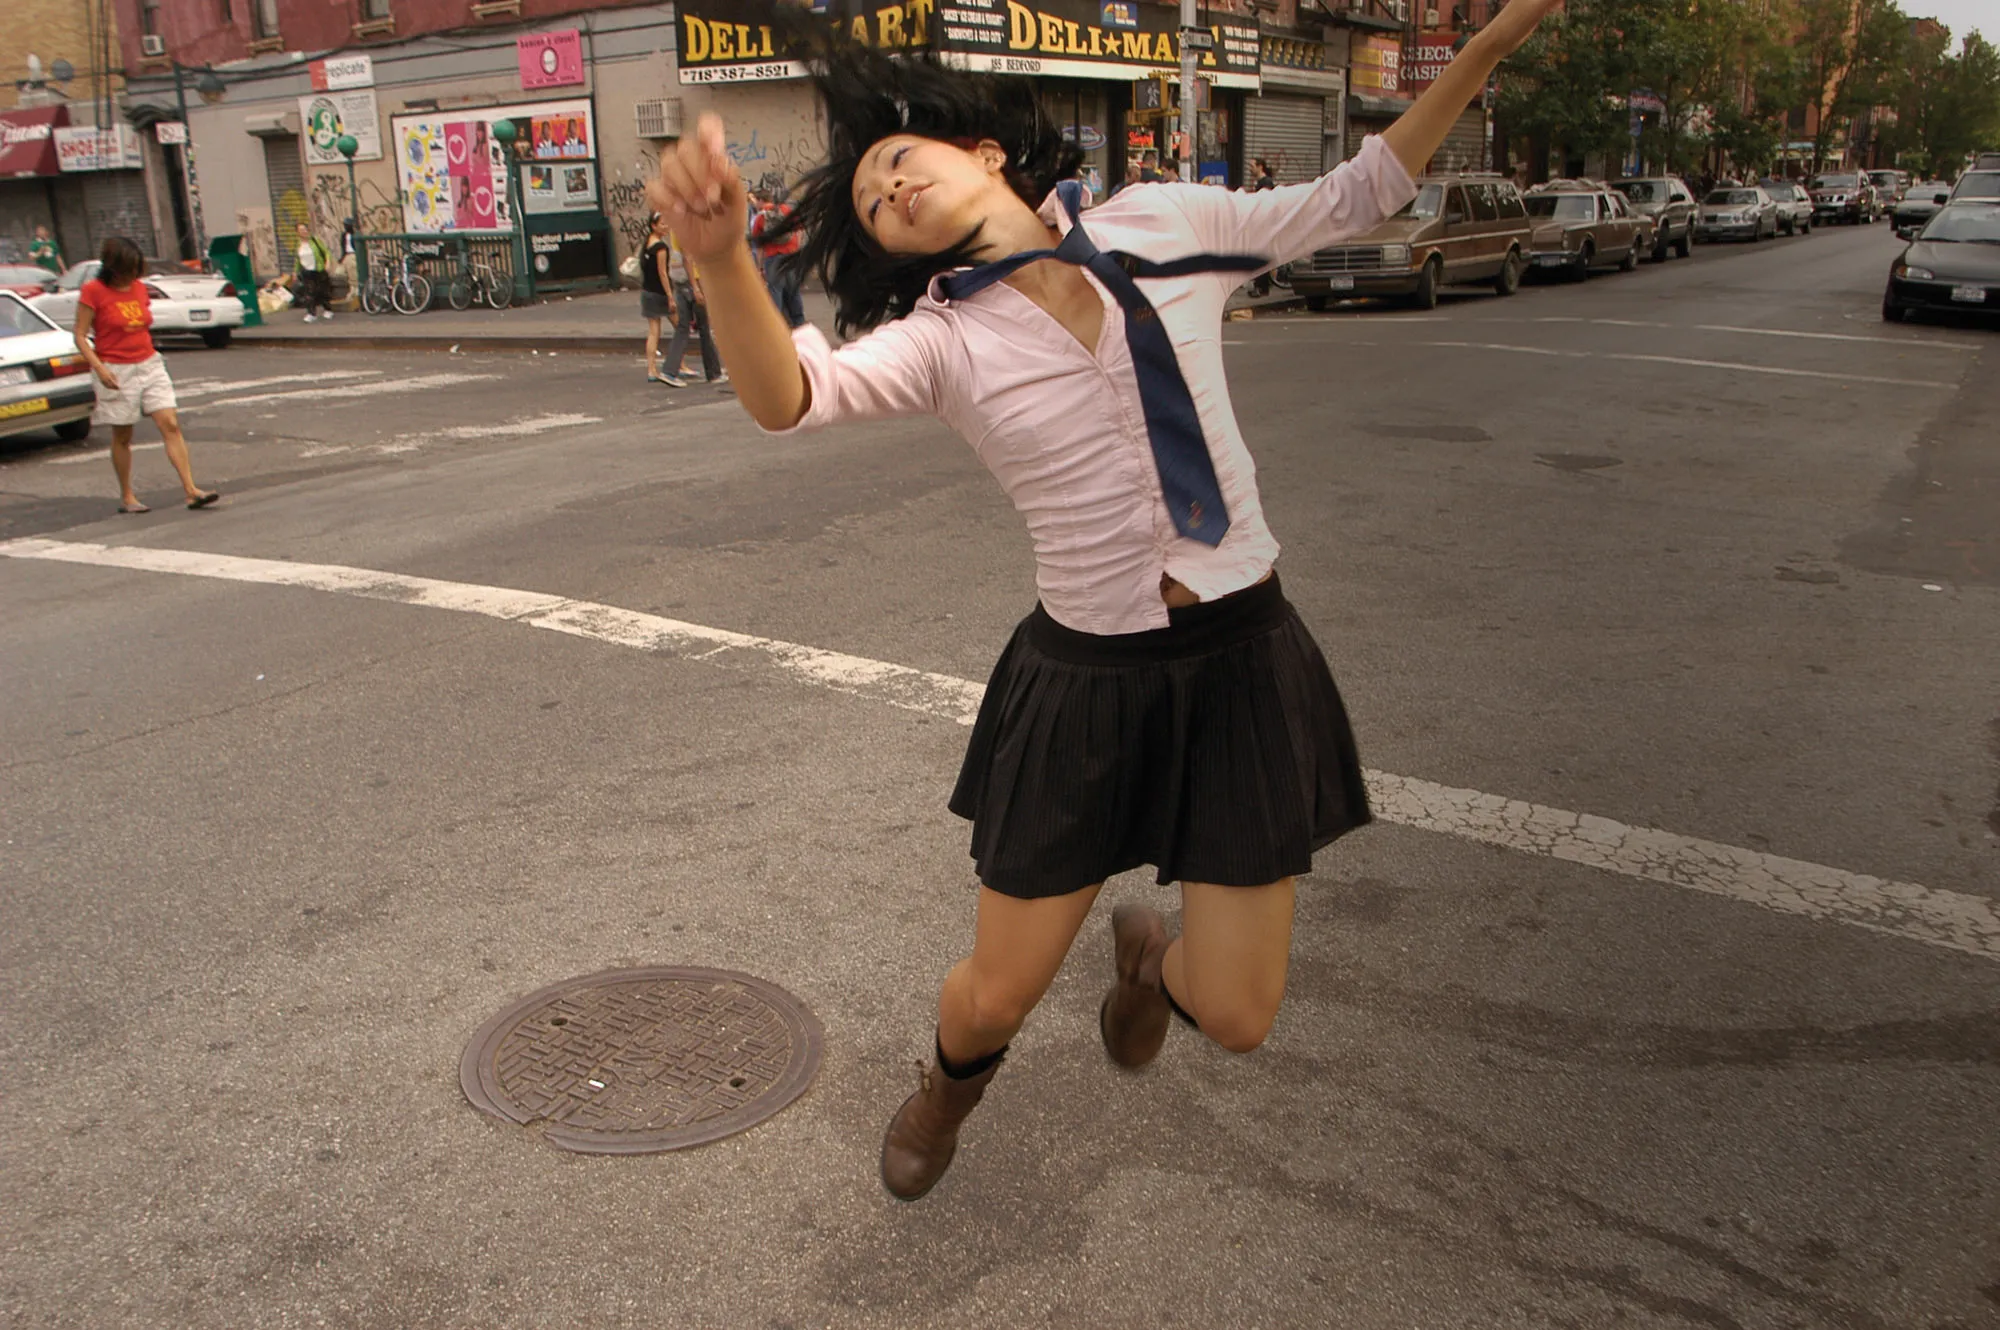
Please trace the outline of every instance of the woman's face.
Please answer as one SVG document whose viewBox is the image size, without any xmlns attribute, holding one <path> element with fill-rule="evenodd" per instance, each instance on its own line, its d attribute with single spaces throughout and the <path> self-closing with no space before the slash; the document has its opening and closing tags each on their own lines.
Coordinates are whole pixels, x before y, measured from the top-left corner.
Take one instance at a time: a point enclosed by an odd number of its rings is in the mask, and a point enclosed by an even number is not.
<svg viewBox="0 0 2000 1330">
<path fill-rule="evenodd" d="M 1002 174 L 1007 159 L 1003 150 L 990 139 L 969 150 L 947 143 L 914 135 L 894 135 L 877 142 L 864 155 L 853 182 L 853 203 L 864 230 L 888 253 L 900 255 L 940 254 L 962 241 L 1004 199 L 1019 202 Z"/>
</svg>

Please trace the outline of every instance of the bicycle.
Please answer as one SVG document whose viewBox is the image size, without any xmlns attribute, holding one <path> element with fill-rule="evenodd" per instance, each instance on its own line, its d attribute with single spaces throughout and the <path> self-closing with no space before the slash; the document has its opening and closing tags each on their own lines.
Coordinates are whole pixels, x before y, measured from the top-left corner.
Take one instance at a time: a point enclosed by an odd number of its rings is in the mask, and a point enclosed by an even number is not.
<svg viewBox="0 0 2000 1330">
<path fill-rule="evenodd" d="M 461 256 L 456 263 L 444 289 L 446 301 L 454 311 L 463 311 L 478 303 L 496 310 L 504 309 L 511 303 L 513 287 L 511 274 L 494 266 L 487 258 L 477 255 Z"/>
<path fill-rule="evenodd" d="M 393 272 L 381 262 L 371 265 L 369 277 L 361 296 L 362 309 L 373 316 L 392 308 L 402 314 L 413 315 L 427 309 L 433 294 L 431 280 L 414 267 L 412 256 L 406 252 L 399 257 Z"/>
</svg>

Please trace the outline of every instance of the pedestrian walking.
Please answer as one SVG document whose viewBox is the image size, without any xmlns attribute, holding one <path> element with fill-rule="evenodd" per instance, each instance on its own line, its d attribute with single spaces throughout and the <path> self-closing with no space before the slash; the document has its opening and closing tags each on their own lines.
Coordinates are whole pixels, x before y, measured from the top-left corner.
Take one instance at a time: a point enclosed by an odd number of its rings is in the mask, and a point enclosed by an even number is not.
<svg viewBox="0 0 2000 1330">
<path fill-rule="evenodd" d="M 647 324 L 646 357 L 648 381 L 685 386 L 678 378 L 679 362 L 669 361 L 670 374 L 662 375 L 659 371 L 659 345 L 663 319 L 670 322 L 676 319 L 675 296 L 671 293 L 669 268 L 672 248 L 669 230 L 659 213 L 649 216 L 649 237 L 640 255 L 641 311 Z"/>
<path fill-rule="evenodd" d="M 719 385 L 728 381 L 711 330 L 700 273 L 677 242 L 671 243 L 668 268 L 676 317 L 674 334 L 666 353 L 662 381 L 676 388 L 689 386 L 681 371 L 691 332 L 698 335 L 705 382 Z M 770 304 L 766 294 L 760 303 Z"/>
<path fill-rule="evenodd" d="M 315 322 L 315 308 L 321 320 L 330 320 L 334 317 L 331 307 L 330 255 L 328 249 L 311 231 L 308 223 L 300 222 L 296 228 L 298 238 L 295 275 L 295 296 L 305 312 L 304 322 Z"/>
<path fill-rule="evenodd" d="M 1277 188 L 1278 181 L 1267 159 L 1260 157 L 1252 159 L 1256 174 L 1249 188 L 1255 192 Z"/>
<path fill-rule="evenodd" d="M 1249 1052 L 1267 1037 L 1284 994 L 1296 884 L 1317 850 L 1370 819 L 1355 746 L 1332 674 L 1274 574 L 1278 545 L 1263 520 L 1252 461 L 1228 403 L 1219 335 L 1227 297 L 1246 272 L 1333 245 L 1374 225 L 1415 196 L 1414 178 L 1496 66 L 1558 0 L 1512 0 L 1396 123 L 1319 180 L 1252 193 L 1174 184 L 1124 192 L 1084 217 L 1074 176 L 1081 157 L 1040 110 L 1033 84 L 949 68 L 930 55 L 890 57 L 834 35 L 806 54 L 824 108 L 829 160 L 804 179 L 791 220 L 804 236 L 802 258 L 825 279 L 841 330 L 874 329 L 834 350 L 815 327 L 788 330 L 759 294 L 762 278 L 742 237 L 745 195 L 715 115 L 663 155 L 653 197 L 706 278 L 716 330 L 748 413 L 773 433 L 912 414 L 936 414 L 970 440 L 1027 521 L 1036 551 L 1039 604 L 1016 628 L 992 673 L 949 806 L 969 821 L 979 886 L 973 948 L 942 982 L 933 1062 L 890 1121 L 881 1152 L 882 1181 L 897 1198 L 919 1198 L 947 1171 L 960 1130 L 1056 974 L 1107 877 L 1147 864 L 1182 889 L 1180 936 L 1152 908 L 1126 903 L 1112 914 L 1113 977 L 1099 1010 L 1101 1040 L 1114 1064 L 1136 1070 L 1160 1052 L 1173 1013 L 1227 1050 Z"/>
<path fill-rule="evenodd" d="M 772 298 L 790 327 L 797 328 L 806 322 L 803 307 L 800 276 L 792 266 L 792 256 L 798 253 L 802 239 L 795 230 L 770 238 L 792 211 L 785 191 L 780 187 L 763 193 L 751 223 L 753 247 L 758 254 Z"/>
<path fill-rule="evenodd" d="M 176 396 L 164 360 L 152 343 L 150 299 L 142 279 L 143 256 L 131 240 L 114 236 L 102 246 L 99 272 L 79 290 L 75 342 L 95 375 L 96 403 L 91 420 L 112 428 L 111 459 L 120 489 L 120 513 L 149 512 L 132 487 L 132 435 L 140 416 L 149 417 L 160 431 L 167 458 L 182 482 L 188 508 L 201 508 L 218 500 L 219 492 L 201 489 L 193 479 L 188 448 L 178 421 Z"/>
<path fill-rule="evenodd" d="M 46 225 L 36 225 L 28 250 L 29 262 L 54 274 L 60 274 L 64 267 L 61 251 Z"/>
</svg>

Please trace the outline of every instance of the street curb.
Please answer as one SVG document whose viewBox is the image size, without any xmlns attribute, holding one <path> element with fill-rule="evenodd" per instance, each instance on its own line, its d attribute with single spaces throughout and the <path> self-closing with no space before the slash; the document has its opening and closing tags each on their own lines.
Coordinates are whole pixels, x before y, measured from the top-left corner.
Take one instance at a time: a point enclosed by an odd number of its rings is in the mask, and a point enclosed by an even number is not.
<svg viewBox="0 0 2000 1330">
<path fill-rule="evenodd" d="M 557 350 L 591 354 L 644 353 L 644 330 L 629 337 L 609 337 L 597 335 L 493 336 L 489 335 L 353 336 L 237 336 L 232 345 L 253 348 L 389 351 L 393 350 L 462 352 Z"/>
</svg>

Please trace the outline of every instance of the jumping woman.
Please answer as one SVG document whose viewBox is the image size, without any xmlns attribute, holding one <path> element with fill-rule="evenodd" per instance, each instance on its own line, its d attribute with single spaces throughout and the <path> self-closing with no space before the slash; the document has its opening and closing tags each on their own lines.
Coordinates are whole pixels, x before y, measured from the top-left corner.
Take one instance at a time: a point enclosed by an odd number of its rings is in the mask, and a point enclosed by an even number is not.
<svg viewBox="0 0 2000 1330">
<path fill-rule="evenodd" d="M 1041 112 L 1032 85 L 949 69 L 931 54 L 892 57 L 821 35 L 806 54 L 827 115 L 828 161 L 805 177 L 786 228 L 802 238 L 795 271 L 816 270 L 834 299 L 840 329 L 874 329 L 834 350 L 813 326 L 789 330 L 745 241 L 745 193 L 716 116 L 663 152 L 653 200 L 705 277 L 715 333 L 749 415 L 771 433 L 920 413 L 938 416 L 969 440 L 1025 519 L 1036 550 L 1039 605 L 1015 630 L 992 673 L 949 806 L 972 823 L 971 849 L 980 879 L 974 949 L 946 975 L 939 1004 L 935 1064 L 890 1121 L 880 1160 L 884 1185 L 903 1200 L 923 1196 L 949 1168 L 960 1128 L 1056 974 L 1107 877 L 1147 864 L 1183 890 L 1180 936 L 1152 909 L 1126 904 L 1112 915 L 1116 975 L 1099 1011 L 1102 1039 L 1113 1062 L 1136 1070 L 1159 1053 L 1173 1013 L 1226 1049 L 1244 1053 L 1264 1041 L 1284 995 L 1297 875 L 1310 871 L 1312 852 L 1369 819 L 1360 766 L 1341 700 L 1319 650 L 1280 589 L 1251 461 L 1229 404 L 1218 337 L 1227 297 L 1246 278 L 1370 228 L 1414 196 L 1413 180 L 1493 70 L 1559 0 L 1511 0 L 1398 122 L 1318 181 L 1248 193 L 1174 183 L 1126 190 L 1085 214 L 1075 151 Z"/>
</svg>

